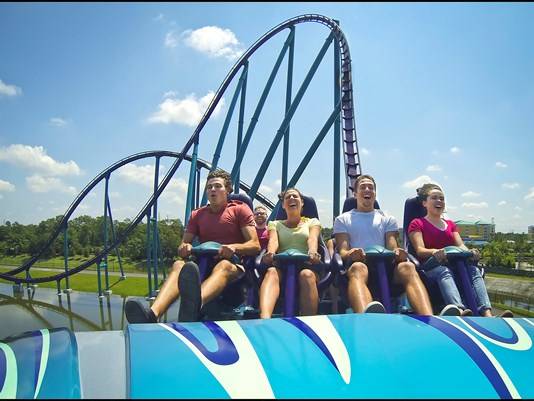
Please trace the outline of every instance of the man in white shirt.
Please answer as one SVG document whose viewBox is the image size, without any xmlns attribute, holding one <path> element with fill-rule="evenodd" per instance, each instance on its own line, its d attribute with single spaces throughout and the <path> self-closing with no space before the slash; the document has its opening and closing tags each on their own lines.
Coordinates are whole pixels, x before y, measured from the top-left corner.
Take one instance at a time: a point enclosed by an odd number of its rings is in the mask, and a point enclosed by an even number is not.
<svg viewBox="0 0 534 401">
<path fill-rule="evenodd" d="M 393 276 L 393 283 L 401 285 L 405 288 L 408 299 L 416 314 L 423 315 L 432 315 L 432 308 L 427 291 L 415 269 L 415 265 L 407 260 L 407 254 L 405 250 L 398 247 L 397 239 L 398 231 L 397 223 L 394 217 L 385 215 L 381 210 L 373 209 L 376 197 L 376 185 L 372 176 L 362 175 L 355 180 L 354 187 L 354 193 L 357 203 L 357 208 L 342 214 L 335 219 L 333 231 L 336 241 L 338 251 L 347 269 L 348 286 L 347 293 L 351 308 L 357 313 L 367 312 L 381 313 L 385 312 L 384 306 L 378 301 L 374 301 L 367 285 L 369 274 L 364 249 L 370 246 L 379 245 L 395 252 Z"/>
</svg>

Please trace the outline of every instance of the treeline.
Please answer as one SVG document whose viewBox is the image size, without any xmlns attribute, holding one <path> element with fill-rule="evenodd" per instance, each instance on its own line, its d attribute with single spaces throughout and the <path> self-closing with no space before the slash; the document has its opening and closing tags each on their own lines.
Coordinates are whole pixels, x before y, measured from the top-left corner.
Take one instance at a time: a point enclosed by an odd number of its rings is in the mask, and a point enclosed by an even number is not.
<svg viewBox="0 0 534 401">
<path fill-rule="evenodd" d="M 480 248 L 481 250 L 481 261 L 488 266 L 501 267 L 507 267 L 511 268 L 515 267 L 515 262 L 523 260 L 529 261 L 534 265 L 534 243 L 527 234 L 500 233 L 496 233 L 491 242 Z"/>
<path fill-rule="evenodd" d="M 38 224 L 23 225 L 16 222 L 12 223 L 8 221 L 0 227 L 0 256 L 36 255 L 47 242 L 61 220 L 62 216 L 57 216 L 43 221 Z M 84 215 L 68 221 L 67 239 L 68 243 L 68 255 L 89 257 L 98 253 L 103 249 L 104 241 L 104 218 Z M 180 219 L 158 220 L 158 226 L 162 259 L 173 260 L 177 255 L 177 248 L 182 239 L 184 227 Z M 118 247 L 122 257 L 126 257 L 133 261 L 146 260 L 147 238 L 147 231 L 146 222 L 138 225 L 123 243 Z M 44 252 L 41 257 L 46 259 L 64 255 L 64 237 L 61 233 Z M 114 219 L 115 238 L 119 238 L 131 222 L 128 218 L 121 222 Z M 110 244 L 113 238 L 109 219 L 107 225 L 108 244 Z"/>
<path fill-rule="evenodd" d="M 0 227 L 0 256 L 34 255 L 41 250 L 61 220 L 62 216 L 58 216 L 43 221 L 38 224 L 23 225 L 16 222 L 12 223 L 8 221 Z M 478 247 L 481 251 L 481 262 L 488 266 L 505 267 L 514 267 L 516 261 L 526 260 L 534 264 L 534 242 L 525 234 L 496 233 L 492 241 L 483 247 Z M 94 217 L 83 215 L 68 222 L 68 256 L 78 256 L 89 257 L 98 253 L 103 249 L 103 217 Z M 177 248 L 182 239 L 184 228 L 180 219 L 167 219 L 158 221 L 161 255 L 164 260 L 174 260 L 177 256 Z M 119 247 L 121 255 L 133 261 L 146 260 L 147 244 L 146 222 L 138 225 L 129 236 Z M 42 255 L 44 259 L 63 256 L 64 244 L 63 234 L 59 234 L 51 246 L 46 249 Z M 129 218 L 122 221 L 114 220 L 115 237 L 120 237 L 130 223 Z M 332 228 L 323 227 L 322 235 L 325 240 L 330 238 Z M 113 238 L 109 221 L 107 222 L 108 242 Z"/>
</svg>

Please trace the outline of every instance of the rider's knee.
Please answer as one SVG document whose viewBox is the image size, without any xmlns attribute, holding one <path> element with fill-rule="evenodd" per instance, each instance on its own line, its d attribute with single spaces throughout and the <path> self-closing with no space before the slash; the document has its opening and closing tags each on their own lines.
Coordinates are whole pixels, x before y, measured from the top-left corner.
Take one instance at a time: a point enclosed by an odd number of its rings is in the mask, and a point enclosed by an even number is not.
<svg viewBox="0 0 534 401">
<path fill-rule="evenodd" d="M 312 270 L 308 269 L 302 269 L 299 273 L 299 280 L 300 282 L 311 283 L 315 283 L 316 281 L 316 276 L 314 272 Z"/>
<path fill-rule="evenodd" d="M 368 277 L 368 269 L 366 265 L 364 263 L 360 262 L 354 262 L 350 267 L 347 272 L 347 274 L 348 278 L 365 279 Z"/>
<path fill-rule="evenodd" d="M 412 280 L 417 278 L 418 276 L 415 266 L 413 263 L 405 261 L 398 264 L 397 268 L 399 276 L 403 279 L 406 280 Z"/>
</svg>

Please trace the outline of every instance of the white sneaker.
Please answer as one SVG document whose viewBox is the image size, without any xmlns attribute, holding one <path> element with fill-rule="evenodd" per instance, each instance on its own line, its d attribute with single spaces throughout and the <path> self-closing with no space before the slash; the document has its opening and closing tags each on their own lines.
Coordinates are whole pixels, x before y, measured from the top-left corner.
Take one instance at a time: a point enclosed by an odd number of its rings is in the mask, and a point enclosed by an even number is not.
<svg viewBox="0 0 534 401">
<path fill-rule="evenodd" d="M 461 315 L 461 311 L 456 305 L 452 304 L 448 304 L 442 309 L 439 315 L 442 316 L 459 316 Z"/>
<path fill-rule="evenodd" d="M 380 302 L 376 301 L 371 301 L 366 307 L 364 311 L 364 313 L 385 313 L 385 307 Z"/>
</svg>

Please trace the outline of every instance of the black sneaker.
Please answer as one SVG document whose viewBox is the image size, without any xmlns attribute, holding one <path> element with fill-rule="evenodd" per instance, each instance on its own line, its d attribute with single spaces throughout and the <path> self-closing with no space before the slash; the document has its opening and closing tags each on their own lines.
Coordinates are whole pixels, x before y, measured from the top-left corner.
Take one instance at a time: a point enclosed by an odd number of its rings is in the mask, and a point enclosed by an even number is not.
<svg viewBox="0 0 534 401">
<path fill-rule="evenodd" d="M 201 300 L 200 280 L 199 267 L 193 262 L 186 262 L 182 268 L 178 280 L 178 286 L 180 293 L 180 305 L 178 317 L 178 321 L 183 322 L 193 322 L 198 321 L 200 316 Z"/>
<path fill-rule="evenodd" d="M 460 316 L 462 312 L 456 305 L 452 304 L 448 304 L 442 309 L 439 315 L 442 316 Z"/>
<path fill-rule="evenodd" d="M 385 308 L 382 303 L 381 303 L 377 301 L 373 301 L 369 303 L 364 310 L 364 313 L 386 313 Z"/>
<path fill-rule="evenodd" d="M 504 310 L 499 316 L 499 317 L 506 318 L 510 318 L 514 317 L 514 315 L 512 311 L 508 310 Z"/>
<path fill-rule="evenodd" d="M 126 302 L 125 307 L 125 314 L 127 319 L 129 323 L 157 323 L 157 318 L 154 313 L 151 309 L 146 307 L 140 300 L 136 299 L 131 299 Z"/>
</svg>

